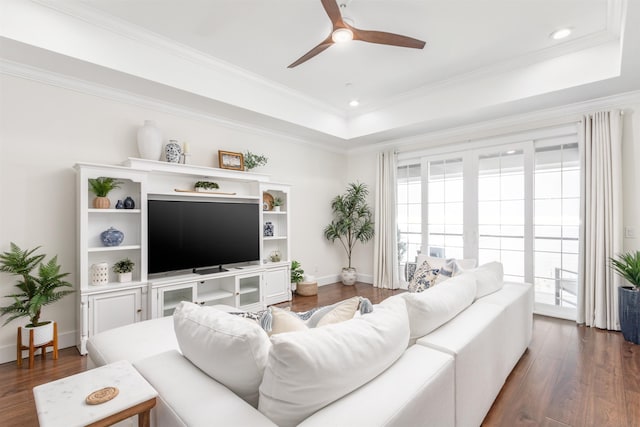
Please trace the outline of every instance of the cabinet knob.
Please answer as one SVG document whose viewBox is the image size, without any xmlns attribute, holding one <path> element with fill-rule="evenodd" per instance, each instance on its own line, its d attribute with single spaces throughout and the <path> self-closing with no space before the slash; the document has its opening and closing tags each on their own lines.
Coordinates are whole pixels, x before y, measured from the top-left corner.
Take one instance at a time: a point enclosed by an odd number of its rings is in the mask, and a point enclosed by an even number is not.
<svg viewBox="0 0 640 427">
<path fill-rule="evenodd" d="M 141 313 L 142 311 L 142 309 L 137 309 L 137 313 Z"/>
<path fill-rule="evenodd" d="M 240 292 L 236 292 L 237 297 L 239 294 L 240 296 Z"/>
<path fill-rule="evenodd" d="M 205 304 L 204 300 L 203 302 L 198 303 L 201 305 L 205 305 Z"/>
</svg>

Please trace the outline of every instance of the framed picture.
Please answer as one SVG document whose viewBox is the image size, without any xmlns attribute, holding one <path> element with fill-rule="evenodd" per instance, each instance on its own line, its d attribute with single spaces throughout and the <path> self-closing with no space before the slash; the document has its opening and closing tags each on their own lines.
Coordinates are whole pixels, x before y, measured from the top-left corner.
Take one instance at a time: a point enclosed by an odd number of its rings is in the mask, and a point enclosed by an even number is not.
<svg viewBox="0 0 640 427">
<path fill-rule="evenodd" d="M 219 158 L 219 164 L 220 168 L 227 169 L 243 171 L 244 169 L 244 159 L 242 153 L 231 152 L 219 150 L 218 152 Z"/>
</svg>

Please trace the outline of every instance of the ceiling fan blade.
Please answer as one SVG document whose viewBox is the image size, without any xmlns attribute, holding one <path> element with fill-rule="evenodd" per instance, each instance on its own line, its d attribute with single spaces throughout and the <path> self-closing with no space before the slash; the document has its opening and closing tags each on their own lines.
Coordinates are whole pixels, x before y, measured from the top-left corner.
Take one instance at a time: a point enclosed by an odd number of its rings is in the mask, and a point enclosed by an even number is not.
<svg viewBox="0 0 640 427">
<path fill-rule="evenodd" d="M 419 49 L 423 49 L 426 43 L 424 41 L 409 37 L 387 32 L 362 30 L 350 27 L 354 35 L 353 39 L 373 43 Z"/>
<path fill-rule="evenodd" d="M 334 44 L 330 34 L 330 36 L 301 57 L 293 63 L 286 68 L 293 68 L 307 61 L 320 53 L 325 50 L 329 47 Z"/>
<path fill-rule="evenodd" d="M 333 25 L 334 31 L 338 27 L 344 27 L 344 24 L 340 10 L 336 0 L 320 0 L 327 14 Z"/>
</svg>

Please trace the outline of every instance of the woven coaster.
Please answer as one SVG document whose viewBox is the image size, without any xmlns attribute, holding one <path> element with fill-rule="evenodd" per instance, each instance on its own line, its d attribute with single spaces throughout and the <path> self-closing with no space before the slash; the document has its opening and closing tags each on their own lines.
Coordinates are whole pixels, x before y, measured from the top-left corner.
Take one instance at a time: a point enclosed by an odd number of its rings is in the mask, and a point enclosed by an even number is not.
<svg viewBox="0 0 640 427">
<path fill-rule="evenodd" d="M 111 400 L 117 396 L 119 392 L 118 388 L 114 387 L 106 387 L 99 390 L 94 391 L 86 397 L 86 403 L 90 405 L 96 405 L 101 404 L 107 402 Z"/>
</svg>

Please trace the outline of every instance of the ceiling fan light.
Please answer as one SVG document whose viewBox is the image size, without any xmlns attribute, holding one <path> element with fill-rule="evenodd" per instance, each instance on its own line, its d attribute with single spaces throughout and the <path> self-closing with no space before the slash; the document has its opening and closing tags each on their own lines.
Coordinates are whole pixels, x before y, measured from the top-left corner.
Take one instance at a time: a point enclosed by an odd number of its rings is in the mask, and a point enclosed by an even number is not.
<svg viewBox="0 0 640 427">
<path fill-rule="evenodd" d="M 563 39 L 567 37 L 571 34 L 572 30 L 569 28 L 562 28 L 555 31 L 550 34 L 550 38 L 554 39 L 555 40 L 559 40 Z"/>
<path fill-rule="evenodd" d="M 353 33 L 350 29 L 346 28 L 337 28 L 332 34 L 332 40 L 336 43 L 340 43 L 349 41 L 353 40 Z"/>
</svg>

